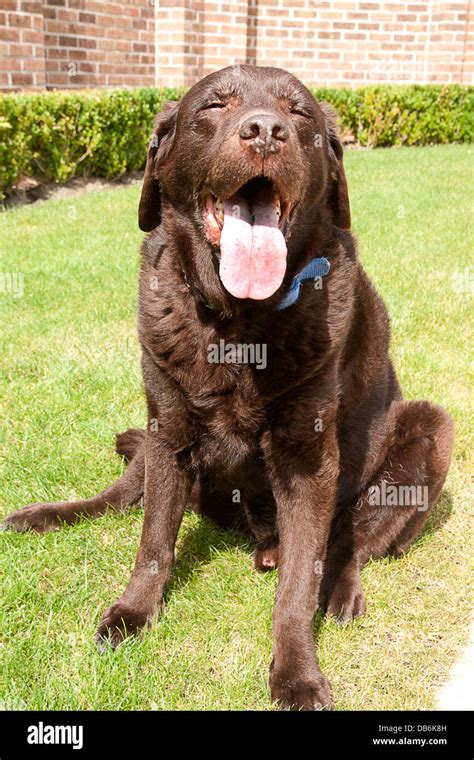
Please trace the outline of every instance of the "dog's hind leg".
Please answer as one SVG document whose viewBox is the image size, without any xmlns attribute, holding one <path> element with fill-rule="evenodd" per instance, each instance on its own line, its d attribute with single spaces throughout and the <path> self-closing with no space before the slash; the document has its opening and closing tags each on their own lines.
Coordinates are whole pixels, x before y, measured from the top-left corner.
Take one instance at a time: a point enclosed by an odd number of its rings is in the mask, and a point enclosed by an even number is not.
<svg viewBox="0 0 474 760">
<path fill-rule="evenodd" d="M 135 453 L 125 473 L 108 488 L 92 498 L 81 501 L 69 502 L 43 503 L 30 504 L 10 514 L 3 522 L 0 527 L 4 529 L 10 529 L 20 532 L 31 530 L 42 533 L 60 528 L 62 523 L 74 523 L 83 515 L 93 518 L 101 517 L 110 509 L 114 511 L 124 511 L 141 499 L 144 491 L 144 454 L 145 448 L 144 443 L 138 443 L 135 449 Z M 128 450 L 130 454 L 133 448 L 129 446 Z"/>
<path fill-rule="evenodd" d="M 344 622 L 363 613 L 366 607 L 361 585 L 360 569 L 370 557 L 401 556 L 421 532 L 430 511 L 441 491 L 451 460 L 454 427 L 451 419 L 442 408 L 424 401 L 396 401 L 391 407 L 392 425 L 387 444 L 387 453 L 378 473 L 358 498 L 357 503 L 342 509 L 336 517 L 329 538 L 327 559 L 323 569 L 320 599 L 320 605 L 326 612 Z"/>
</svg>

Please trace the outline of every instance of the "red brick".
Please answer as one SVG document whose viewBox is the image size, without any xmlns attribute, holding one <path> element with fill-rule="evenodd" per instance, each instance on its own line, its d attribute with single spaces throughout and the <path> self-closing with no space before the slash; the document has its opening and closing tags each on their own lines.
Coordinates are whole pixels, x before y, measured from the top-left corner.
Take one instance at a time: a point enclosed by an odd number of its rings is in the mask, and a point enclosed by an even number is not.
<svg viewBox="0 0 474 760">
<path fill-rule="evenodd" d="M 89 23 L 93 24 L 97 23 L 97 15 L 92 13 L 88 13 L 80 12 L 79 15 L 79 21 L 85 23 Z"/>
<path fill-rule="evenodd" d="M 28 86 L 33 84 L 34 82 L 33 74 L 29 73 L 12 73 L 11 77 L 13 85 L 22 86 Z"/>
<path fill-rule="evenodd" d="M 77 47 L 78 43 L 78 39 L 76 37 L 72 36 L 62 36 L 60 37 L 59 38 L 59 45 L 62 47 Z"/>
<path fill-rule="evenodd" d="M 11 28 L 17 27 L 20 28 L 30 28 L 32 25 L 32 17 L 30 16 L 14 13 L 9 13 L 7 17 L 7 25 Z"/>
<path fill-rule="evenodd" d="M 86 48 L 96 48 L 97 46 L 97 41 L 93 39 L 85 38 L 80 38 L 78 41 L 79 47 Z"/>
</svg>

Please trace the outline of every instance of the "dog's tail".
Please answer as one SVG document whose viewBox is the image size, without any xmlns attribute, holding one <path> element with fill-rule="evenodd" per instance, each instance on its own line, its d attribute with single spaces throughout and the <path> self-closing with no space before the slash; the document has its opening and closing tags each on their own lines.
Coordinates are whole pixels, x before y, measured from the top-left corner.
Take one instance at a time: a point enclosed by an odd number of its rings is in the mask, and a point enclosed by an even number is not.
<svg viewBox="0 0 474 760">
<path fill-rule="evenodd" d="M 143 445 L 145 440 L 145 429 L 132 429 L 127 430 L 123 433 L 116 434 L 116 453 L 123 457 L 129 462 L 133 459 Z"/>
</svg>

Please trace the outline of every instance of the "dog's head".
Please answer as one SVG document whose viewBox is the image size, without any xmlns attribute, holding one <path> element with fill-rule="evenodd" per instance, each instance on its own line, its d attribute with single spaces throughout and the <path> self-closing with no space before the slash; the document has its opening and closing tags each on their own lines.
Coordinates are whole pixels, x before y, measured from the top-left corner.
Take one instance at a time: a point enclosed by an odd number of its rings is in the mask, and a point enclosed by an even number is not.
<svg viewBox="0 0 474 760">
<path fill-rule="evenodd" d="M 149 232 L 160 224 L 162 203 L 169 203 L 193 222 L 219 259 L 219 274 L 225 289 L 236 298 L 267 299 L 279 289 L 286 273 L 289 236 L 302 226 L 308 229 L 322 206 L 333 225 L 345 229 L 350 228 L 350 211 L 340 143 L 332 110 L 325 104 L 318 104 L 307 88 L 292 75 L 280 69 L 242 65 L 229 67 L 207 76 L 191 88 L 180 102 L 167 104 L 158 116 L 149 149 L 139 210 L 139 226 Z"/>
</svg>

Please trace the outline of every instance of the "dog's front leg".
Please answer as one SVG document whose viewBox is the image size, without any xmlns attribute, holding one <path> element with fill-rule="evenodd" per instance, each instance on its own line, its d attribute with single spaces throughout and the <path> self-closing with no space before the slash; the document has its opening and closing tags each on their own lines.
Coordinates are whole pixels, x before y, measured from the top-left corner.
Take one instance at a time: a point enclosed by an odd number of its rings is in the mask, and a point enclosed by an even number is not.
<svg viewBox="0 0 474 760">
<path fill-rule="evenodd" d="M 117 647 L 126 636 L 137 633 L 144 627 L 150 627 L 153 618 L 160 610 L 164 591 L 171 574 L 175 544 L 185 507 L 191 491 L 194 477 L 179 461 L 168 445 L 157 433 L 147 432 L 145 447 L 145 469 L 144 520 L 140 545 L 131 579 L 123 595 L 105 611 L 98 628 L 96 638 L 99 648 L 103 649 L 107 639 L 113 648 Z"/>
<path fill-rule="evenodd" d="M 332 705 L 330 684 L 319 668 L 313 641 L 313 618 L 318 605 L 319 588 L 326 555 L 329 530 L 334 511 L 339 457 L 334 425 L 317 439 L 294 442 L 288 440 L 288 430 L 273 431 L 267 449 L 267 462 L 276 501 L 279 538 L 279 581 L 273 615 L 274 646 L 270 674 L 271 698 L 287 709 L 311 710 L 330 709 Z"/>
</svg>

